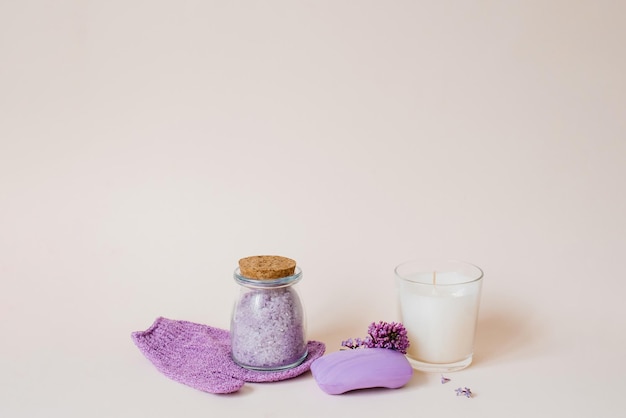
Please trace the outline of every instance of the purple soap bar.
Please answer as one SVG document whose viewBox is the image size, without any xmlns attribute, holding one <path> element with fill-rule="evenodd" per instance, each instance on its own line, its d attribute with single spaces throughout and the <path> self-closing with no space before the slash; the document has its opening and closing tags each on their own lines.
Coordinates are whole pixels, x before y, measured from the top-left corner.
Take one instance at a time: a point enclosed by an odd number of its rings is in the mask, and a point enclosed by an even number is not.
<svg viewBox="0 0 626 418">
<path fill-rule="evenodd" d="M 314 361 L 311 366 L 311 371 L 319 387 L 328 394 L 340 394 L 351 390 L 378 387 L 397 388 L 404 386 L 411 378 L 413 370 L 409 362 L 403 354 L 395 350 L 379 348 L 364 348 L 360 349 L 351 349 L 337 352 L 323 356 Z"/>
</svg>

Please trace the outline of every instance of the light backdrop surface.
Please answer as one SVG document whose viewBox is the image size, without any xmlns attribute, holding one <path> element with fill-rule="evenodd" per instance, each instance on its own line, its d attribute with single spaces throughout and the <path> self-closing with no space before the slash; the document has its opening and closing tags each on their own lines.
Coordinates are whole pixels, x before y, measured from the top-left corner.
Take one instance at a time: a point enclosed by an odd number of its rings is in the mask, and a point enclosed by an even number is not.
<svg viewBox="0 0 626 418">
<path fill-rule="evenodd" d="M 624 257 L 626 246 L 626 98 L 625 3 L 614 1 L 469 1 L 465 2 L 359 1 L 4 1 L 0 1 L 0 411 L 2 417 L 61 417 L 284 416 L 336 416 L 343 410 L 359 416 L 610 416 L 619 409 L 625 386 L 626 319 Z M 361 391 L 335 397 L 321 392 L 310 374 L 275 384 L 248 384 L 235 396 L 216 396 L 194 390 L 162 377 L 132 344 L 130 332 L 147 328 L 158 315 L 226 328 L 237 288 L 231 276 L 239 258 L 258 254 L 281 254 L 295 259 L 305 272 L 299 291 L 307 309 L 309 338 L 325 342 L 329 353 L 339 350 L 342 339 L 364 335 L 370 321 L 397 319 L 392 268 L 409 259 L 423 257 L 456 258 L 476 263 L 485 273 L 474 364 L 441 386 L 440 376 L 417 373 L 404 389 Z M 471 399 L 454 396 L 456 386 L 469 386 L 476 395 Z"/>
</svg>

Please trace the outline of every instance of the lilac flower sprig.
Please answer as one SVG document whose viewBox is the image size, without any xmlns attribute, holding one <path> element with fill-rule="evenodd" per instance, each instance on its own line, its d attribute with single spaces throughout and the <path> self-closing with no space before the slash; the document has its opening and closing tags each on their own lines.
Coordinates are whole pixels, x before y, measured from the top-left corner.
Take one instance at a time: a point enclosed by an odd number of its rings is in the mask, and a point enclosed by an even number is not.
<svg viewBox="0 0 626 418">
<path fill-rule="evenodd" d="M 378 323 L 372 322 L 368 328 L 368 335 L 364 338 L 349 339 L 341 342 L 341 345 L 350 349 L 363 348 L 382 348 L 395 350 L 405 354 L 410 344 L 407 336 L 407 332 L 403 324 L 394 322 L 388 323 L 380 320 Z"/>
</svg>

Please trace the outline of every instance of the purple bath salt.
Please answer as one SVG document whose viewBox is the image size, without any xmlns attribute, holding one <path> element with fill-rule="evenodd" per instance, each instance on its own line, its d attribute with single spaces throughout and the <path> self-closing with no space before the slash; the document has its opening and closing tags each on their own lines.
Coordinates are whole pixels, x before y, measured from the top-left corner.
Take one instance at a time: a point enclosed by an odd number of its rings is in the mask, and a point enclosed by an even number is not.
<svg viewBox="0 0 626 418">
<path fill-rule="evenodd" d="M 294 367 L 301 363 L 307 356 L 307 348 L 302 304 L 296 291 L 290 287 L 279 288 L 245 289 L 234 308 L 231 323 L 231 339 L 233 360 L 239 365 L 246 368 L 258 370 L 278 370 Z"/>
</svg>

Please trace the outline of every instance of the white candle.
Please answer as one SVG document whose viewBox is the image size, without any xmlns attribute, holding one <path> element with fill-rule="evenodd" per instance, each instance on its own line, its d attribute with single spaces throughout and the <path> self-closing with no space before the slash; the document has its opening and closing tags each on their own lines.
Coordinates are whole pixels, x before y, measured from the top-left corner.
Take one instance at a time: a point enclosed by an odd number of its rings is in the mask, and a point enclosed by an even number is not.
<svg viewBox="0 0 626 418">
<path fill-rule="evenodd" d="M 475 272 L 458 271 L 457 265 L 437 265 L 443 271 L 413 272 L 415 265 L 408 269 L 401 265 L 396 270 L 397 276 L 398 296 L 401 319 L 406 329 L 410 343 L 407 356 L 416 369 L 439 371 L 450 371 L 466 367 L 472 362 L 474 340 L 480 300 L 482 272 L 477 267 Z"/>
</svg>

